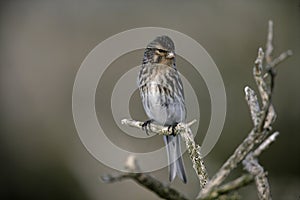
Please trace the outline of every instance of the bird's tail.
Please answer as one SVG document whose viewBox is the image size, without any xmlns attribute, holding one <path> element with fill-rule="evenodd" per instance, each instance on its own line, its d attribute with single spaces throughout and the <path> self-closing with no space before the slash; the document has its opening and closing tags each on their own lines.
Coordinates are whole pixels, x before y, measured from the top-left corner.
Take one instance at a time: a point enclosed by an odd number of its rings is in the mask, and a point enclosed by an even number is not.
<svg viewBox="0 0 300 200">
<path fill-rule="evenodd" d="M 168 136 L 164 136 L 164 141 L 167 148 L 168 159 L 169 173 L 169 180 L 172 181 L 175 179 L 176 175 L 176 173 L 185 184 L 187 181 L 184 165 L 181 155 L 181 151 L 180 136 L 174 136 L 170 135 Z"/>
</svg>

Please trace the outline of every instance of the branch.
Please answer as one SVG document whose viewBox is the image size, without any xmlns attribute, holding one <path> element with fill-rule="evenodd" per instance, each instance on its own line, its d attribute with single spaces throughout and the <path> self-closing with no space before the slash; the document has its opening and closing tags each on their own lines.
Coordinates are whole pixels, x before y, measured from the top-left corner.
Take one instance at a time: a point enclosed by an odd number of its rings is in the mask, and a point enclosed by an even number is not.
<svg viewBox="0 0 300 200">
<path fill-rule="evenodd" d="M 245 98 L 247 102 L 249 107 L 252 120 L 255 127 L 259 124 L 260 120 L 261 111 L 260 108 L 257 98 L 256 94 L 255 93 L 250 87 L 246 86 L 244 90 L 245 94 Z"/>
<path fill-rule="evenodd" d="M 268 33 L 267 37 L 266 52 L 266 60 L 268 64 L 272 62 L 272 53 L 274 48 L 272 43 L 273 41 L 273 22 L 270 20 L 269 19 L 268 26 Z"/>
<path fill-rule="evenodd" d="M 249 175 L 250 174 L 246 174 L 234 180 L 219 187 L 216 191 L 217 192 L 220 194 L 226 194 L 230 192 L 234 191 L 245 186 L 249 184 L 253 181 L 253 176 Z"/>
<path fill-rule="evenodd" d="M 265 137 L 268 133 L 269 129 L 263 129 L 259 127 L 264 126 L 265 121 L 269 108 L 268 107 L 261 112 L 259 111 L 261 110 L 256 96 L 254 91 L 250 87 L 245 87 L 245 97 L 249 106 L 253 122 L 255 126 L 241 144 L 238 146 L 234 152 L 218 171 L 213 177 L 204 189 L 200 192 L 200 197 L 204 197 L 208 196 L 211 192 L 215 188 L 221 184 L 228 176 L 232 170 L 236 168 L 237 166 L 254 147 L 257 144 L 261 143 Z M 255 62 L 253 70 L 253 74 L 259 88 L 260 93 L 264 106 L 270 106 L 269 100 L 270 100 L 267 90 L 266 84 L 262 78 L 262 61 L 264 53 L 260 47 L 258 52 L 258 56 Z"/>
<path fill-rule="evenodd" d="M 253 153 L 253 156 L 256 158 L 264 151 L 274 142 L 276 138 L 279 134 L 279 132 L 275 131 L 277 132 L 275 132 L 270 136 L 261 144 L 259 146 Z"/>
<path fill-rule="evenodd" d="M 249 157 L 245 163 L 244 165 L 245 170 L 246 170 L 255 177 L 255 181 L 257 188 L 259 199 L 266 199 L 271 200 L 271 196 L 269 184 L 267 177 L 267 172 L 264 172 L 264 171 L 263 167 L 259 164 L 257 159 L 253 159 L 253 157 Z M 245 159 L 244 161 L 246 161 Z"/>
<path fill-rule="evenodd" d="M 287 50 L 287 51 L 282 53 L 270 63 L 270 67 L 274 68 L 275 67 L 282 62 L 294 54 L 293 53 L 291 50 Z"/>
<path fill-rule="evenodd" d="M 236 190 L 249 184 L 254 180 L 253 176 L 248 174 L 246 174 L 230 182 L 218 187 L 213 190 L 208 194 L 204 197 L 199 199 L 215 199 L 220 196 L 223 195 L 224 195 Z"/>
<path fill-rule="evenodd" d="M 273 45 L 272 46 L 273 34 L 273 22 L 269 21 L 268 35 L 266 49 L 266 54 L 265 57 L 262 48 L 259 48 L 257 58 L 254 63 L 253 72 L 253 76 L 256 82 L 259 92 L 262 103 L 262 107 L 261 109 L 256 95 L 254 91 L 249 87 L 245 87 L 245 97 L 247 101 L 250 111 L 254 127 L 242 143 L 238 146 L 234 152 L 207 184 L 205 188 L 201 191 L 199 197 L 203 198 L 208 196 L 214 189 L 224 182 L 224 181 L 233 169 L 235 169 L 240 162 L 253 150 L 255 146 L 263 142 L 272 129 L 272 125 L 276 118 L 276 113 L 274 108 L 271 102 L 275 76 L 274 67 L 276 65 L 291 55 L 291 51 L 288 51 L 281 55 L 276 59 L 272 60 Z M 263 61 L 265 58 L 267 62 L 267 65 L 263 66 Z M 263 177 L 256 176 L 255 179 Z M 267 81 L 266 77 L 269 78 Z"/>
<path fill-rule="evenodd" d="M 212 190 L 208 193 L 205 194 L 205 196 L 201 196 L 200 200 L 201 199 L 212 199 L 216 198 L 221 195 L 223 195 L 247 185 L 253 181 L 254 179 L 257 186 L 259 194 L 259 198 L 262 199 L 271 199 L 269 186 L 267 178 L 267 173 L 265 173 L 262 167 L 258 163 L 257 158 L 263 151 L 267 149 L 272 142 L 274 142 L 276 137 L 278 136 L 279 132 L 276 132 L 273 134 L 262 143 L 254 152 L 250 152 L 243 161 L 243 166 L 244 164 L 245 168 L 251 175 L 243 175 L 235 180 L 219 187 L 217 187 Z"/>
<path fill-rule="evenodd" d="M 291 50 L 287 50 L 287 51 L 280 54 L 281 55 L 274 59 L 272 59 L 272 53 L 274 48 L 272 42 L 273 44 L 273 22 L 270 20 L 268 24 L 268 31 L 266 47 L 266 60 L 269 67 L 273 68 L 285 60 L 289 57 L 293 55 L 292 51 Z"/>
<path fill-rule="evenodd" d="M 257 58 L 254 64 L 253 71 L 253 75 L 256 82 L 257 86 L 259 90 L 260 96 L 262 100 L 263 108 L 265 108 L 269 105 L 266 104 L 269 102 L 270 98 L 269 99 L 271 91 L 268 90 L 267 84 L 263 78 L 263 63 L 264 53 L 262 49 L 263 48 L 259 48 Z"/>
<path fill-rule="evenodd" d="M 208 180 L 208 177 L 206 169 L 201 155 L 200 152 L 201 147 L 197 144 L 195 142 L 190 128 L 188 128 L 196 122 L 197 121 L 195 120 L 192 121 L 186 124 L 184 123 L 180 123 L 176 126 L 175 130 L 175 134 L 177 134 L 181 135 L 181 136 L 185 142 L 191 161 L 192 159 L 193 167 L 198 176 L 200 183 L 201 188 L 204 188 Z M 149 130 L 153 133 L 160 135 L 168 135 L 172 134 L 172 130 L 171 130 L 167 127 L 151 123 L 149 126 Z M 124 119 L 120 122 L 123 124 L 143 130 L 142 126 L 143 122 L 132 120 Z"/>
<path fill-rule="evenodd" d="M 111 175 L 107 175 L 101 176 L 101 180 L 106 183 L 112 183 L 128 179 L 130 179 L 134 181 L 157 194 L 160 197 L 165 199 L 174 200 L 187 200 L 187 198 L 180 193 L 178 192 L 174 189 L 166 185 L 165 185 L 155 178 L 154 177 L 147 174 L 141 173 L 124 173 L 117 175 L 113 176 Z M 124 166 L 128 169 L 130 169 L 133 171 L 140 168 L 137 162 L 133 156 L 129 156 L 126 162 L 126 166 Z"/>
<path fill-rule="evenodd" d="M 161 183 L 160 181 L 149 175 L 140 173 L 124 173 L 126 174 L 122 174 L 114 176 L 110 175 L 106 175 L 101 177 L 102 181 L 106 183 L 113 183 L 119 181 L 125 180 L 126 179 L 130 179 L 134 181 L 157 194 L 160 197 L 164 199 L 175 200 L 186 200 L 188 199 L 174 189 Z"/>
<path fill-rule="evenodd" d="M 267 172 L 265 172 L 263 168 L 259 163 L 257 158 L 262 152 L 268 148 L 270 144 L 274 142 L 276 138 L 279 134 L 279 132 L 275 132 L 269 137 L 253 152 L 249 153 L 243 162 L 244 168 L 246 170 L 252 175 L 255 177 L 255 182 L 257 187 L 258 195 L 260 199 L 271 199 L 271 196 L 269 183 L 267 177 Z"/>
<path fill-rule="evenodd" d="M 190 128 L 187 128 L 185 132 L 182 132 L 181 136 L 184 140 L 186 144 L 190 158 L 192 161 L 194 170 L 198 176 L 199 181 L 200 183 L 200 187 L 203 188 L 204 188 L 207 183 L 208 179 L 208 175 L 200 152 L 201 148 L 200 145 L 196 144 L 194 140 L 193 135 Z"/>
<path fill-rule="evenodd" d="M 151 132 L 155 134 L 162 135 L 169 135 L 173 134 L 171 130 L 170 130 L 168 126 L 164 126 L 152 123 L 150 123 L 148 127 L 150 131 Z M 192 120 L 191 122 L 185 124 L 185 123 L 178 123 L 174 131 L 174 134 L 185 134 L 183 133 L 188 131 L 186 130 L 196 122 L 196 120 Z M 144 130 L 142 126 L 144 123 L 144 122 L 128 119 L 123 119 L 122 121 L 121 119 L 121 124 L 136 128 L 143 130 Z"/>
</svg>

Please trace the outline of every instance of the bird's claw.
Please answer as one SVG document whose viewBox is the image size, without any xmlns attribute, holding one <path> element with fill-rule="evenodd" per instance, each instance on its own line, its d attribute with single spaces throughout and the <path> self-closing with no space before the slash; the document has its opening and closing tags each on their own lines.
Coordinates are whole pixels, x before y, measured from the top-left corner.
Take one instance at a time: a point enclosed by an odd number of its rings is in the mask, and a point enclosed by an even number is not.
<svg viewBox="0 0 300 200">
<path fill-rule="evenodd" d="M 175 136 L 176 136 L 175 131 L 175 129 L 178 124 L 179 123 L 174 123 L 176 124 L 170 125 L 168 126 L 168 130 L 169 132 L 172 127 L 172 135 Z"/>
<path fill-rule="evenodd" d="M 142 129 L 145 130 L 146 134 L 149 135 L 148 129 L 149 131 L 150 129 L 150 124 L 154 121 L 150 119 L 150 120 L 145 121 L 142 125 Z"/>
</svg>

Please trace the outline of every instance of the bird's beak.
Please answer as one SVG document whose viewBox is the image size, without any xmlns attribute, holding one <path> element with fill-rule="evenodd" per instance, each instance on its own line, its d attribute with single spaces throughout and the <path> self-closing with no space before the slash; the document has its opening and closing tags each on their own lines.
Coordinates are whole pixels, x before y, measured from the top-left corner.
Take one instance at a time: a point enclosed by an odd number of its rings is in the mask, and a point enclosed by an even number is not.
<svg viewBox="0 0 300 200">
<path fill-rule="evenodd" d="M 175 56 L 174 52 L 169 52 L 166 57 L 167 58 L 171 59 L 175 57 Z"/>
</svg>

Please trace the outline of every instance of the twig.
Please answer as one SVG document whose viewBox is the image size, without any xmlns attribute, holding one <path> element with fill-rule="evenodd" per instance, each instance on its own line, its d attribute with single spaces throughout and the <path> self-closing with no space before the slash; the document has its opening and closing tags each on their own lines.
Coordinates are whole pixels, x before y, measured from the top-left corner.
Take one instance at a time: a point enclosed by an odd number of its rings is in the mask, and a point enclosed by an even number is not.
<svg viewBox="0 0 300 200">
<path fill-rule="evenodd" d="M 285 60 L 289 57 L 293 55 L 293 52 L 291 50 L 287 50 L 287 51 L 282 53 L 270 63 L 270 67 L 274 68 L 275 67 L 279 64 Z"/>
<path fill-rule="evenodd" d="M 268 31 L 266 47 L 266 56 L 265 56 L 267 64 L 271 68 L 273 68 L 283 61 L 285 60 L 293 54 L 291 50 L 287 50 L 287 51 L 280 54 L 281 55 L 274 59 L 272 59 L 272 53 L 274 48 L 273 45 L 273 22 L 270 20 L 269 19 L 268 26 Z"/>
<path fill-rule="evenodd" d="M 194 170 L 195 170 L 198 176 L 201 188 L 204 188 L 207 183 L 208 179 L 208 175 L 200 152 L 201 148 L 200 145 L 196 144 L 193 138 L 193 135 L 190 128 L 188 128 L 185 133 L 181 135 L 185 142 L 189 153 L 190 158 L 192 161 Z"/>
<path fill-rule="evenodd" d="M 259 90 L 260 96 L 262 100 L 262 103 L 263 109 L 266 109 L 268 101 L 269 102 L 270 99 L 269 96 L 270 96 L 270 92 L 264 79 L 263 78 L 263 65 L 264 53 L 262 49 L 263 48 L 259 48 L 258 53 L 257 60 L 256 58 L 255 64 L 253 68 L 253 75 L 256 82 L 257 86 Z"/>
<path fill-rule="evenodd" d="M 194 124 L 197 120 L 194 120 L 190 122 L 185 124 L 186 123 L 180 123 L 176 126 L 175 130 L 175 134 L 180 134 L 180 135 L 183 139 L 185 142 L 188 152 L 193 164 L 193 167 L 198 176 L 200 183 L 201 188 L 204 188 L 208 180 L 208 177 L 206 169 L 201 155 L 200 152 L 201 147 L 197 144 L 195 142 L 190 128 L 189 127 Z M 153 133 L 160 135 L 168 135 L 172 134 L 172 130 L 171 130 L 167 127 L 151 123 L 149 126 L 149 130 Z M 126 119 L 122 119 L 121 123 L 129 126 L 141 129 L 143 129 L 142 124 L 144 123 L 143 122 L 132 120 Z"/>
<path fill-rule="evenodd" d="M 253 181 L 253 176 L 248 174 L 246 174 L 234 180 L 219 187 L 216 191 L 217 192 L 220 194 L 226 194 L 230 192 L 234 191 L 242 187 L 247 185 Z"/>
<path fill-rule="evenodd" d="M 272 129 L 272 125 L 276 118 L 276 113 L 274 108 L 271 102 L 272 92 L 273 91 L 275 74 L 273 67 L 285 59 L 292 54 L 290 50 L 286 52 L 277 58 L 273 60 L 272 59 L 273 46 L 272 42 L 273 38 L 273 22 L 269 21 L 268 35 L 266 49 L 266 54 L 265 57 L 262 48 L 259 48 L 258 55 L 253 68 L 253 76 L 256 82 L 259 92 L 262 103 L 262 108 L 260 108 L 257 98 L 254 91 L 250 87 L 245 87 L 246 100 L 249 106 L 254 127 L 247 137 L 245 139 L 237 148 L 233 154 L 223 165 L 219 170 L 208 183 L 206 187 L 202 190 L 199 196 L 202 197 L 206 197 L 215 188 L 222 183 L 229 174 L 245 157 L 255 146 L 256 144 L 260 144 L 267 136 Z M 268 64 L 264 66 L 263 63 L 264 57 Z M 266 77 L 269 77 L 269 82 L 267 82 Z M 257 179 L 260 177 L 254 177 Z M 265 72 L 267 74 L 262 74 Z"/>
<path fill-rule="evenodd" d="M 269 101 L 270 99 L 267 91 L 268 89 L 262 77 L 262 69 L 263 71 L 262 61 L 264 54 L 261 48 L 259 48 L 258 55 L 253 70 L 253 74 L 260 92 L 260 95 L 263 103 L 264 109 L 262 112 L 258 112 L 261 110 L 257 99 L 255 93 L 249 87 L 245 87 L 245 96 L 249 106 L 251 113 L 252 119 L 255 125 L 252 130 L 244 140 L 237 148 L 235 151 L 223 165 L 208 183 L 206 187 L 200 193 L 199 197 L 205 197 L 209 195 L 213 189 L 218 186 L 225 180 L 232 170 L 236 168 L 237 166 L 254 147 L 257 144 L 261 143 L 269 132 L 270 129 L 266 129 L 260 128 L 264 126 L 266 117 L 269 113 L 270 115 L 276 113 L 270 113 L 268 112 L 270 104 Z"/>
<path fill-rule="evenodd" d="M 158 180 L 151 176 L 144 173 L 124 173 L 117 175 L 113 176 L 111 175 L 107 175 L 101 176 L 101 180 L 106 183 L 112 183 L 120 181 L 127 179 L 130 179 L 145 187 L 151 191 L 152 191 L 162 198 L 172 200 L 188 200 L 185 196 L 178 192 L 174 189 L 166 185 L 165 185 Z M 126 168 L 139 169 L 139 166 L 136 161 L 134 157 L 129 157 L 128 159 L 126 163 Z M 130 158 L 132 160 L 128 161 Z M 127 167 L 128 163 L 130 163 L 129 166 L 128 165 Z"/>
<path fill-rule="evenodd" d="M 206 197 L 200 199 L 215 199 L 221 195 L 227 194 L 238 189 L 247 185 L 251 183 L 254 179 L 252 175 L 246 174 L 230 182 L 216 188 L 209 193 Z"/>
<path fill-rule="evenodd" d="M 257 97 L 255 93 L 250 87 L 246 86 L 244 90 L 245 94 L 245 97 L 247 102 L 250 109 L 250 113 L 252 118 L 253 123 L 255 127 L 259 124 L 261 112 L 260 107 L 258 102 Z"/>
<path fill-rule="evenodd" d="M 267 177 L 267 173 L 265 172 L 264 171 L 263 167 L 259 164 L 257 159 L 253 159 L 253 157 L 249 157 L 245 163 L 244 165 L 245 170 L 246 170 L 255 177 L 255 181 L 257 188 L 258 195 L 260 200 L 271 200 L 271 196 L 270 189 Z"/>
<path fill-rule="evenodd" d="M 273 47 L 273 43 L 272 45 L 273 39 L 273 22 L 270 20 L 269 19 L 268 26 L 268 33 L 267 37 L 266 52 L 266 60 L 269 65 L 272 61 L 272 53 L 274 48 Z"/>
<path fill-rule="evenodd" d="M 270 136 L 261 144 L 259 146 L 253 153 L 253 156 L 256 158 L 265 150 L 274 142 L 276 138 L 279 134 L 279 132 L 277 131 L 275 132 Z"/>
<path fill-rule="evenodd" d="M 110 175 L 105 175 L 101 177 L 101 180 L 106 183 L 112 183 L 125 180 L 130 179 L 145 187 L 146 188 L 155 193 L 160 197 L 164 199 L 175 200 L 186 200 L 188 199 L 174 189 L 161 183 L 160 181 L 149 175 L 141 173 L 126 173 L 118 175 L 114 176 Z"/>
<path fill-rule="evenodd" d="M 155 134 L 162 135 L 169 135 L 173 134 L 171 130 L 167 127 L 169 126 L 162 126 L 157 124 L 151 123 L 149 125 L 149 131 Z M 121 119 L 121 124 L 136 128 L 143 130 L 142 124 L 143 126 L 144 122 L 128 119 L 123 119 L 122 121 Z M 185 123 L 178 123 L 174 131 L 174 134 L 181 134 L 182 132 L 186 132 L 186 129 L 193 125 L 196 121 L 197 120 L 192 120 L 192 121 L 185 124 Z"/>
<path fill-rule="evenodd" d="M 270 200 L 271 198 L 270 188 L 269 183 L 267 178 L 267 174 L 259 163 L 257 158 L 262 152 L 268 148 L 270 144 L 274 142 L 276 138 L 279 134 L 279 132 L 275 132 L 270 136 L 253 152 L 249 153 L 243 162 L 244 168 L 246 170 L 252 175 L 255 177 L 255 181 L 257 188 L 259 199 L 266 200 Z"/>
<path fill-rule="evenodd" d="M 264 137 L 263 136 L 267 134 L 267 131 L 264 131 L 263 133 L 252 130 L 244 141 L 239 145 L 235 151 L 223 165 L 213 177 L 207 184 L 205 188 L 200 193 L 199 197 L 203 198 L 207 197 L 212 190 L 218 186 L 225 180 L 232 170 L 236 168 L 237 166 L 253 148 L 255 144 L 259 143 Z"/>
</svg>

